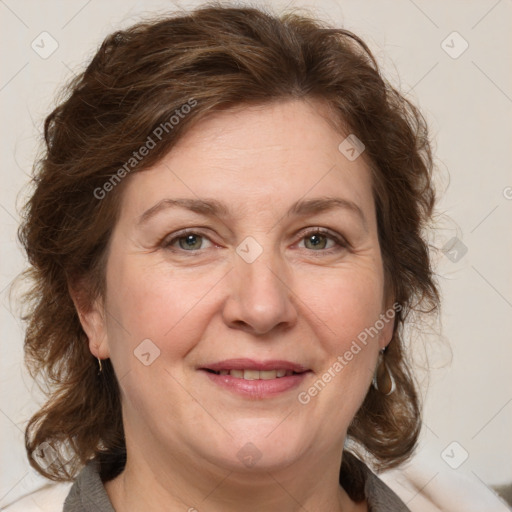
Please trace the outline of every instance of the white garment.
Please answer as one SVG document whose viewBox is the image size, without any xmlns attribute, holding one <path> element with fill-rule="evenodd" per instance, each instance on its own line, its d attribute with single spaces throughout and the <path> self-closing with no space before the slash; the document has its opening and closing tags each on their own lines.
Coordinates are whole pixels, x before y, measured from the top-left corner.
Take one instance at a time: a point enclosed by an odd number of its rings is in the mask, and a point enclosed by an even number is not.
<svg viewBox="0 0 512 512">
<path fill-rule="evenodd" d="M 449 467 L 440 457 L 427 451 L 423 451 L 418 454 L 410 461 L 396 469 L 378 473 L 379 478 L 387 484 L 402 500 L 412 512 L 510 512 L 512 508 L 506 504 L 497 493 L 475 476 L 468 476 Z"/>
</svg>

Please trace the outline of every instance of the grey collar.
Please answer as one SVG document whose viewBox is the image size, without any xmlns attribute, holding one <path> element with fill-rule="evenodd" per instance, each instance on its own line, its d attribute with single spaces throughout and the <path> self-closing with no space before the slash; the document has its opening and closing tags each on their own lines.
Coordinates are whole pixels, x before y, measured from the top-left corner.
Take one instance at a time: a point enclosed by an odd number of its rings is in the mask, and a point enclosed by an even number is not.
<svg viewBox="0 0 512 512">
<path fill-rule="evenodd" d="M 115 512 L 101 479 L 99 471 L 99 462 L 94 458 L 82 469 L 71 488 L 69 493 L 65 500 L 63 512 Z M 360 460 L 354 457 L 356 463 L 365 476 L 364 494 L 368 502 L 369 512 L 410 512 L 410 510 L 392 490 Z"/>
</svg>

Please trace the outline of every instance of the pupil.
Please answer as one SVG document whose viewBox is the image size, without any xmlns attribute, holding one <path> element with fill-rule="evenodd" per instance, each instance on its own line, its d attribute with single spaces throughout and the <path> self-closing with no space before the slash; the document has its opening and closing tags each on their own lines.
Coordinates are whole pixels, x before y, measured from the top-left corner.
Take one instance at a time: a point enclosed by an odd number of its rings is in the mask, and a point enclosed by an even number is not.
<svg viewBox="0 0 512 512">
<path fill-rule="evenodd" d="M 197 238 L 199 238 L 195 235 L 191 234 L 192 235 L 188 235 L 184 238 L 186 246 L 186 247 L 191 248 L 196 248 L 194 247 L 197 243 Z"/>
<path fill-rule="evenodd" d="M 322 238 L 325 238 L 321 235 L 316 234 L 314 235 L 310 235 L 309 238 L 310 243 L 315 247 L 317 247 L 322 244 Z"/>
</svg>

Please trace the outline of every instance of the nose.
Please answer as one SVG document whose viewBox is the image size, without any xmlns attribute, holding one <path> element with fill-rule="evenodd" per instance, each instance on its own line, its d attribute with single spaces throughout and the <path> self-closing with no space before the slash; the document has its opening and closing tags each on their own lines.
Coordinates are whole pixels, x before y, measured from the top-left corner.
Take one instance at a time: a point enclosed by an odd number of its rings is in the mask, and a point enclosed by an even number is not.
<svg viewBox="0 0 512 512">
<path fill-rule="evenodd" d="M 235 257 L 235 269 L 229 275 L 229 296 L 224 305 L 223 312 L 223 319 L 229 327 L 241 329 L 252 334 L 263 335 L 274 331 L 289 329 L 297 321 L 297 313 L 295 295 L 289 283 L 290 279 L 283 263 L 278 261 L 277 257 L 266 257 L 264 252 L 253 263 L 248 263 L 240 257 Z"/>
</svg>

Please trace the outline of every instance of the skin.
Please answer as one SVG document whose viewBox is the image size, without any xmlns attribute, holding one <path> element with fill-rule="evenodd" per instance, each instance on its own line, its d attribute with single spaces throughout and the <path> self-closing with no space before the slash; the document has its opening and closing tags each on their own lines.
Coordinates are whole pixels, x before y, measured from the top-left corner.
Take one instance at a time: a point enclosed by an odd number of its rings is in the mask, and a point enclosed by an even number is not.
<svg viewBox="0 0 512 512">
<path fill-rule="evenodd" d="M 391 304 L 385 301 L 384 277 L 369 170 L 363 155 L 351 162 L 337 149 L 344 137 L 327 122 L 323 104 L 296 100 L 220 113 L 200 122 L 153 168 L 130 176 L 123 194 L 120 216 L 112 235 L 106 270 L 106 297 L 80 316 L 94 356 L 111 359 L 120 383 L 128 459 L 124 472 L 104 485 L 116 511 L 190 510 L 207 511 L 367 511 L 366 502 L 354 503 L 339 483 L 339 472 L 346 431 L 370 387 L 379 350 L 389 343 L 392 333 L 391 321 L 305 406 L 296 397 L 310 387 Z M 298 388 L 267 399 L 244 398 L 216 385 L 197 367 L 239 356 L 260 360 L 283 359 L 303 364 L 312 370 Z M 164 198 L 207 198 L 222 201 L 229 207 L 231 215 L 207 217 L 182 208 L 165 208 L 140 225 L 139 216 Z M 295 201 L 329 196 L 354 201 L 366 220 L 349 210 L 339 208 L 299 217 L 284 215 Z M 235 250 L 250 235 L 264 250 L 254 262 L 248 264 Z M 161 352 L 147 367 L 133 353 L 144 339 L 150 339 Z M 236 454 L 250 441 L 262 456 L 252 468 L 244 465 Z M 330 235 L 314 238 L 315 228 L 326 228 L 349 243 L 340 247 Z M 191 242 L 174 234 L 186 227 L 198 233 Z"/>
</svg>

